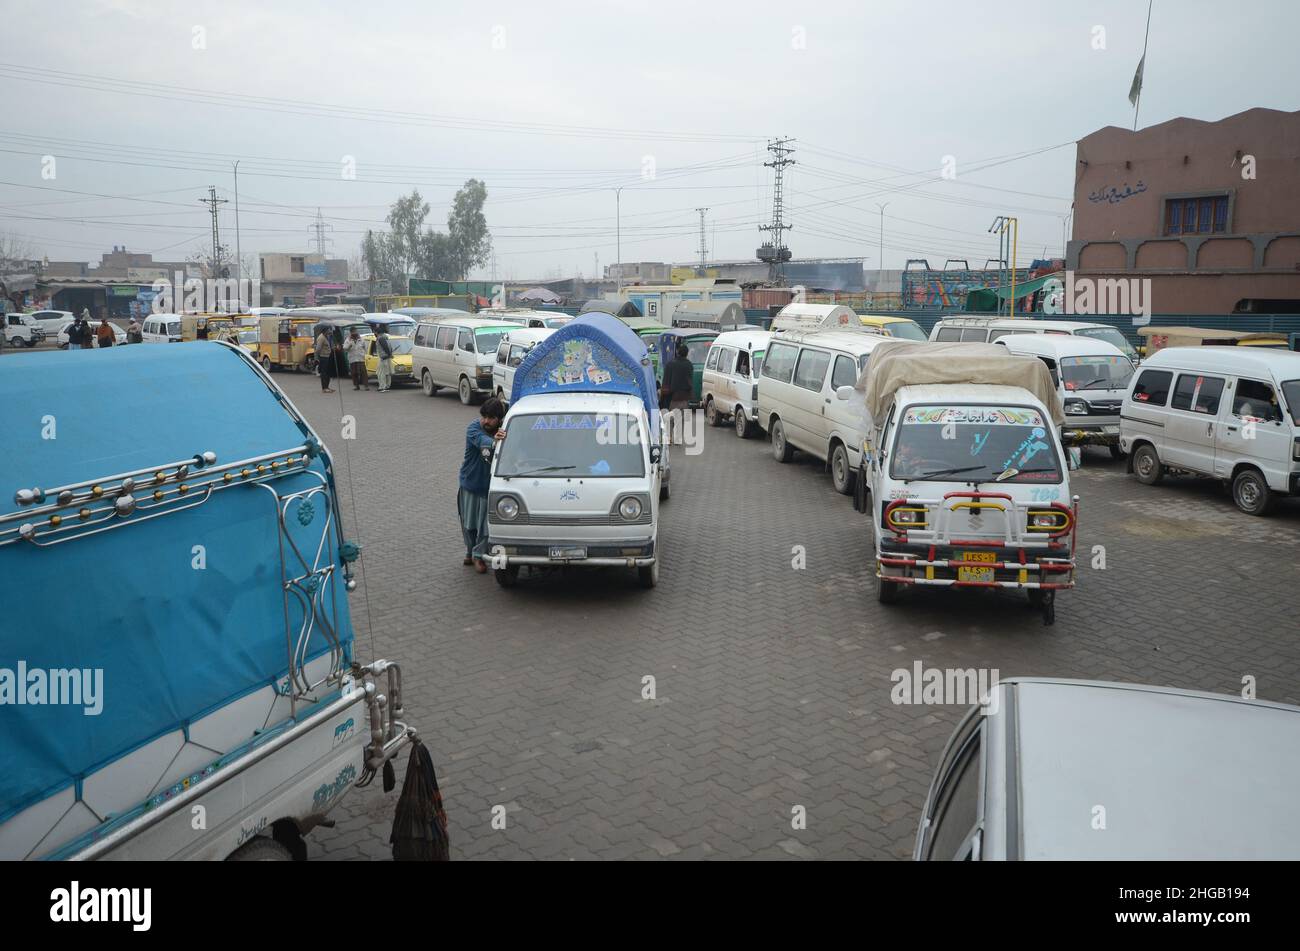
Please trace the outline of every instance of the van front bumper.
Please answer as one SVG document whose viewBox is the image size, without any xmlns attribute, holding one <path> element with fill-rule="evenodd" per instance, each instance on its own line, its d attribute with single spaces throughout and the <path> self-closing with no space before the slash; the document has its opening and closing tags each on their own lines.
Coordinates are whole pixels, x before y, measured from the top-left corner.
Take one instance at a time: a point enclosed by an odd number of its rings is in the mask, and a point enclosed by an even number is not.
<svg viewBox="0 0 1300 951">
<path fill-rule="evenodd" d="M 568 541 L 554 540 L 540 545 L 534 540 L 489 539 L 488 551 L 491 565 L 495 568 L 513 565 L 617 567 L 644 567 L 656 563 L 655 540 L 601 540 L 597 545 L 584 541 Z M 570 549 L 581 548 L 585 550 L 585 557 L 570 557 L 552 556 L 553 549 Z"/>
<path fill-rule="evenodd" d="M 956 545 L 882 544 L 877 553 L 876 576 L 895 583 L 953 587 L 1061 590 L 1075 587 L 1075 558 L 1068 548 L 1056 554 L 1047 554 L 1042 548 L 1028 548 L 1011 545 L 980 545 L 977 550 L 971 543 Z M 973 550 L 993 553 L 997 560 L 992 562 L 970 561 L 967 554 Z"/>
</svg>

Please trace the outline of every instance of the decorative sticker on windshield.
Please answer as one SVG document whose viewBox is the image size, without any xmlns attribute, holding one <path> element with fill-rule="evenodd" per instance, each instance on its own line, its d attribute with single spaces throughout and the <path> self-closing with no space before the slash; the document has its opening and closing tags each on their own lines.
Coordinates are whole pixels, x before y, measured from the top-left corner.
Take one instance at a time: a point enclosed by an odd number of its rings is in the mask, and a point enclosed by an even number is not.
<svg viewBox="0 0 1300 951">
<path fill-rule="evenodd" d="M 598 385 L 609 382 L 612 378 L 609 372 L 598 365 L 594 356 L 592 344 L 589 340 L 579 338 L 564 342 L 563 361 L 550 372 L 551 380 L 561 386 L 581 383 L 585 380 Z"/>
<path fill-rule="evenodd" d="M 1021 469 L 1026 468 L 1026 463 L 1040 453 L 1047 452 L 1050 459 L 1050 448 L 1044 429 L 1037 427 L 1023 440 L 1002 465 L 1003 470 L 1012 468 Z"/>
<path fill-rule="evenodd" d="M 1042 427 L 1044 423 L 1041 415 L 1038 411 L 1028 408 L 994 407 L 978 406 L 932 407 L 910 407 L 905 411 L 903 424 L 945 425 L 949 424 L 1010 425 Z"/>
<path fill-rule="evenodd" d="M 608 416 L 598 416 L 586 415 L 576 416 L 575 415 L 538 415 L 530 429 L 535 430 L 591 430 L 607 428 L 612 424 Z"/>
</svg>

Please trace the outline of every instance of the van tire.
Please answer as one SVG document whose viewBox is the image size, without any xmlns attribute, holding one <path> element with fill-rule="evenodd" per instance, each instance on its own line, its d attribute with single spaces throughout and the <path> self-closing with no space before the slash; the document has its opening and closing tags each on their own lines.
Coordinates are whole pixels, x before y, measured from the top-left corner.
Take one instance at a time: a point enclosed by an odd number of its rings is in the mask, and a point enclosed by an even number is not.
<svg viewBox="0 0 1300 951">
<path fill-rule="evenodd" d="M 670 484 L 666 482 L 662 482 L 660 487 L 659 494 L 660 501 L 666 501 L 670 498 L 671 492 L 671 488 Z"/>
<path fill-rule="evenodd" d="M 302 366 L 303 371 L 309 373 L 315 373 L 317 368 L 317 361 L 314 354 L 309 354 L 304 359 Z"/>
<path fill-rule="evenodd" d="M 743 440 L 751 436 L 752 428 L 747 418 L 746 412 L 743 407 L 737 406 L 733 415 L 733 423 L 737 437 Z"/>
<path fill-rule="evenodd" d="M 709 425 L 713 427 L 718 427 L 723 425 L 723 421 L 718 412 L 715 402 L 711 396 L 706 400 L 704 409 L 706 419 Z"/>
<path fill-rule="evenodd" d="M 434 384 L 431 375 L 427 369 L 422 371 L 421 382 L 421 387 L 424 394 L 429 397 L 434 397 L 440 388 Z"/>
<path fill-rule="evenodd" d="M 227 857 L 225 861 L 293 861 L 293 855 L 287 847 L 278 841 L 268 836 L 258 836 L 237 849 Z"/>
<path fill-rule="evenodd" d="M 837 492 L 843 495 L 851 495 L 854 487 L 854 472 L 850 467 L 846 448 L 843 444 L 838 442 L 833 445 L 830 456 L 830 466 L 833 486 Z"/>
<path fill-rule="evenodd" d="M 1231 487 L 1232 498 L 1237 507 L 1244 513 L 1255 516 L 1266 516 L 1273 507 L 1275 497 L 1262 474 L 1258 470 L 1251 468 L 1243 468 L 1233 479 Z"/>
<path fill-rule="evenodd" d="M 473 389 L 467 377 L 461 375 L 458 386 L 458 394 L 461 404 L 468 406 L 473 402 Z"/>
<path fill-rule="evenodd" d="M 1138 481 L 1145 485 L 1157 485 L 1162 481 L 1164 474 L 1164 467 L 1160 461 L 1154 447 L 1145 443 L 1133 450 L 1132 467 L 1133 471 Z"/>
<path fill-rule="evenodd" d="M 774 418 L 770 427 L 773 456 L 779 463 L 788 463 L 792 461 L 794 456 L 794 451 L 786 439 L 782 422 L 779 418 Z"/>
<path fill-rule="evenodd" d="M 877 599 L 880 604 L 892 604 L 896 603 L 899 597 L 902 585 L 896 582 L 877 577 Z"/>
<path fill-rule="evenodd" d="M 637 567 L 638 580 L 641 587 L 647 589 L 651 589 L 656 587 L 659 573 L 658 562 L 657 557 L 654 563 L 648 566 Z"/>
</svg>

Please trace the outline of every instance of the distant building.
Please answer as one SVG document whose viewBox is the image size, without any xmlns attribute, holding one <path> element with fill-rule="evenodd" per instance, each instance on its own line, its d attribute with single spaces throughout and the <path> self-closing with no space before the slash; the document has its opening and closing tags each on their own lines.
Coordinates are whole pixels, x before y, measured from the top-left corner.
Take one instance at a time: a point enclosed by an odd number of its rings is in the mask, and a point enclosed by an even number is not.
<svg viewBox="0 0 1300 951">
<path fill-rule="evenodd" d="M 606 279 L 621 280 L 625 283 L 658 284 L 666 284 L 671 283 L 672 265 L 661 262 L 641 262 L 637 263 L 624 263 L 607 265 L 605 269 Z"/>
<path fill-rule="evenodd" d="M 1135 132 L 1115 127 L 1103 128 L 1078 141 L 1072 240 L 1068 243 L 1067 266 L 1079 279 L 1149 278 L 1152 312 L 1159 314 L 1300 313 L 1300 113 L 1256 108 L 1213 122 L 1179 118 Z"/>
<path fill-rule="evenodd" d="M 305 305 L 312 296 L 312 285 L 348 284 L 348 262 L 344 259 L 327 259 L 319 254 L 300 252 L 272 252 L 259 255 L 262 303 L 285 306 Z"/>
</svg>

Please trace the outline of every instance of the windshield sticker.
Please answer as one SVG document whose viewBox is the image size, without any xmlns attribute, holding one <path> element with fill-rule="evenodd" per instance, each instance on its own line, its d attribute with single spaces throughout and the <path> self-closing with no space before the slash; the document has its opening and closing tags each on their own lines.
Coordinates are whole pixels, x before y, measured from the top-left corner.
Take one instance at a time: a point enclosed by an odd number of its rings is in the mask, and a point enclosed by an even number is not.
<svg viewBox="0 0 1300 951">
<path fill-rule="evenodd" d="M 1042 417 L 1037 411 L 1027 408 L 967 406 L 955 407 L 910 407 L 905 411 L 904 424 L 944 425 L 949 423 L 960 424 L 981 424 L 1038 426 L 1043 425 Z"/>
<path fill-rule="evenodd" d="M 530 429 L 535 430 L 582 430 L 608 428 L 611 424 L 610 418 L 606 416 L 598 416 L 584 415 L 576 417 L 571 415 L 539 415 Z"/>
<path fill-rule="evenodd" d="M 1032 432 L 1011 454 L 1003 464 L 1003 470 L 1011 468 L 1023 468 L 1031 458 L 1041 452 L 1050 450 L 1048 444 L 1044 441 L 1045 431 L 1040 428 L 1035 428 Z"/>
<path fill-rule="evenodd" d="M 602 459 L 589 466 L 589 472 L 594 475 L 606 475 L 610 473 L 611 469 L 610 465 L 606 460 Z"/>
<path fill-rule="evenodd" d="M 973 456 L 979 455 L 991 434 L 991 431 L 985 431 L 982 437 L 978 432 L 973 435 L 973 443 L 969 453 Z"/>
</svg>

